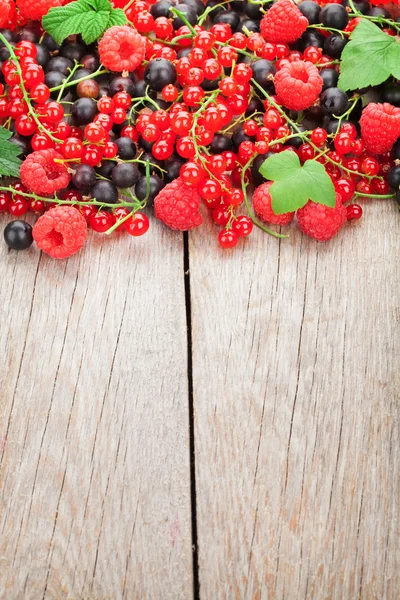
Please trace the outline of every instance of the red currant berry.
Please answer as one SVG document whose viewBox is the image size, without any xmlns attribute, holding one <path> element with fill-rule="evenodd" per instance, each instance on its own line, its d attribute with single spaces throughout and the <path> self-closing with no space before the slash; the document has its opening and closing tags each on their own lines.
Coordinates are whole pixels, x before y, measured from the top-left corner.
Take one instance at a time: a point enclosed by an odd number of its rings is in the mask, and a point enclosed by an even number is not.
<svg viewBox="0 0 400 600">
<path fill-rule="evenodd" d="M 150 225 L 148 217 L 145 214 L 137 212 L 138 213 L 133 214 L 132 217 L 125 222 L 125 228 L 127 232 L 131 235 L 136 237 L 140 236 L 144 234 L 148 231 Z"/>
<path fill-rule="evenodd" d="M 347 213 L 347 220 L 351 221 L 352 220 L 357 220 L 361 218 L 362 216 L 362 211 L 363 213 L 361 206 L 357 204 L 351 204 L 346 207 Z"/>
<path fill-rule="evenodd" d="M 320 148 L 321 147 L 323 147 L 326 142 L 328 135 L 326 130 L 320 127 L 313 130 L 311 136 L 311 140 L 313 144 Z M 311 47 L 310 47 L 306 49 L 313 48 Z"/>
<path fill-rule="evenodd" d="M 379 173 L 380 167 L 378 160 L 372 157 L 366 157 L 361 163 L 361 172 L 368 175 L 376 175 Z"/>
<path fill-rule="evenodd" d="M 112 214 L 103 210 L 99 210 L 93 214 L 90 218 L 89 222 L 90 226 L 94 231 L 99 233 L 103 233 L 110 229 L 114 223 L 114 218 Z"/>
<path fill-rule="evenodd" d="M 336 190 L 340 195 L 344 204 L 349 201 L 353 198 L 355 191 L 355 185 L 353 181 L 349 179 L 343 177 L 336 180 L 334 184 Z"/>
<path fill-rule="evenodd" d="M 200 166 L 193 162 L 188 162 L 180 168 L 180 176 L 184 183 L 192 187 L 196 187 L 205 177 L 205 173 L 204 169 Z"/>
<path fill-rule="evenodd" d="M 253 223 L 249 217 L 244 215 L 240 215 L 233 220 L 232 225 L 232 230 L 240 237 L 246 236 L 250 235 L 253 229 Z"/>
<path fill-rule="evenodd" d="M 219 233 L 218 237 L 218 241 L 220 246 L 225 249 L 233 248 L 237 243 L 239 238 L 238 233 L 231 229 L 227 230 L 223 230 Z"/>
</svg>

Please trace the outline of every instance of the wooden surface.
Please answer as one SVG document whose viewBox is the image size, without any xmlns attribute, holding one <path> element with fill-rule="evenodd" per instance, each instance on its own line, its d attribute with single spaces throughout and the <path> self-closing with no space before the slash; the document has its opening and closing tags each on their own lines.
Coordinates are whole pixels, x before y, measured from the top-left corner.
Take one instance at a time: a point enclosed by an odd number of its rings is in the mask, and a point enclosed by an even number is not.
<svg viewBox="0 0 400 600">
<path fill-rule="evenodd" d="M 291 240 L 279 242 L 259 232 L 231 253 L 216 248 L 216 232 L 203 227 L 189 235 L 190 299 L 185 296 L 182 236 L 155 225 L 143 239 L 104 240 L 95 234 L 83 252 L 65 262 L 55 262 L 33 250 L 16 255 L 1 246 L 0 333 L 0 598 L 6 600 L 57 598 L 101 600 L 114 599 L 294 600 L 361 599 L 397 600 L 400 592 L 399 363 L 400 222 L 398 213 L 391 203 L 369 203 L 364 219 L 324 246 L 301 237 L 293 224 Z M 191 314 L 192 344 L 188 356 L 185 302 Z"/>
<path fill-rule="evenodd" d="M 162 598 L 173 599 L 190 597 L 192 586 L 192 544 L 191 537 L 186 326 L 182 250 L 182 238 L 155 226 L 147 239 L 104 239 L 94 236 L 83 252 L 67 261 L 57 262 L 32 249 L 26 253 L 8 253 L 1 243 L 1 339 L 0 387 L 1 391 L 0 572 L 0 599 L 83 598 Z"/>
</svg>

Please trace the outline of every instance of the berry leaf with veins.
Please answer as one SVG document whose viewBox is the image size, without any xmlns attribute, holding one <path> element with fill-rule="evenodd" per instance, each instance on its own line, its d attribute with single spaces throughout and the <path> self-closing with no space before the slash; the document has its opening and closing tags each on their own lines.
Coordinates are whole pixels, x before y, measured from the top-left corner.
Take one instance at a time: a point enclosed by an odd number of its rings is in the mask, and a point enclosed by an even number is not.
<svg viewBox="0 0 400 600">
<path fill-rule="evenodd" d="M 0 176 L 13 177 L 19 177 L 19 172 L 21 161 L 17 156 L 21 153 L 21 149 L 16 144 L 9 142 L 9 138 L 13 135 L 10 131 L 0 126 Z"/>
<path fill-rule="evenodd" d="M 53 8 L 43 17 L 42 22 L 43 27 L 55 40 L 59 44 L 70 35 L 75 34 L 81 34 L 83 39 L 86 44 L 90 44 L 100 37 L 105 30 L 114 25 L 123 25 L 127 23 L 125 13 L 120 9 L 115 9 L 108 0 L 78 0 L 65 6 Z"/>
<path fill-rule="evenodd" d="M 366 87 L 379 85 L 385 81 L 392 75 L 396 78 L 400 78 L 400 46 L 395 36 L 391 36 L 384 32 L 376 25 L 363 18 L 351 34 L 349 43 L 345 46 L 341 56 L 341 72 L 338 84 L 341 89 L 345 91 L 365 88 Z"/>
<path fill-rule="evenodd" d="M 315 160 L 307 160 L 302 167 L 296 153 L 289 151 L 284 151 L 268 158 L 261 166 L 259 171 L 265 178 L 274 182 L 270 189 L 273 211 L 278 214 L 293 212 L 302 207 L 310 200 L 331 207 L 335 206 L 336 199 L 334 186 L 323 165 Z"/>
</svg>

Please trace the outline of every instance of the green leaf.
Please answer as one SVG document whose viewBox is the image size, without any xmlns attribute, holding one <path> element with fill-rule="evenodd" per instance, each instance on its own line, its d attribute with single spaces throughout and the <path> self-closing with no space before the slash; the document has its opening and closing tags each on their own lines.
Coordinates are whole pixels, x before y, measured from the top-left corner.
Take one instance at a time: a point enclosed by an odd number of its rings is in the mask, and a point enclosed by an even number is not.
<svg viewBox="0 0 400 600">
<path fill-rule="evenodd" d="M 88 44 L 93 42 L 102 35 L 105 30 L 114 25 L 124 25 L 127 21 L 124 12 L 120 9 L 114 9 L 109 0 L 78 0 L 65 6 L 52 8 L 42 19 L 42 24 L 44 28 L 59 44 L 70 35 L 77 34 L 81 34 L 84 41 Z"/>
<path fill-rule="evenodd" d="M 284 151 L 268 158 L 261 166 L 259 171 L 266 179 L 274 181 L 270 189 L 273 211 L 277 214 L 295 211 L 305 205 L 309 200 L 332 207 L 335 207 L 336 197 L 334 186 L 323 165 L 315 160 L 307 160 L 302 168 L 297 154 L 291 151 Z"/>
<path fill-rule="evenodd" d="M 21 160 L 17 157 L 21 152 L 20 148 L 15 144 L 8 141 L 12 134 L 10 131 L 0 126 L 0 176 L 11 177 L 18 177 Z"/>
<path fill-rule="evenodd" d="M 400 46 L 396 37 L 387 34 L 380 30 L 378 26 L 363 18 L 356 27 L 350 37 L 350 41 L 345 46 L 341 56 L 341 72 L 338 85 L 344 91 L 379 85 L 385 81 L 392 75 L 396 78 L 400 78 Z"/>
<path fill-rule="evenodd" d="M 113 10 L 109 18 L 109 20 L 107 25 L 107 29 L 113 26 L 122 26 L 126 24 L 127 23 L 127 19 L 125 14 L 123 10 L 118 8 Z"/>
<path fill-rule="evenodd" d="M 82 33 L 82 38 L 86 44 L 90 44 L 94 42 L 103 32 L 106 28 L 109 21 L 110 13 L 105 11 L 100 11 L 98 12 L 92 12 L 88 14 L 85 20 L 85 24 Z"/>
</svg>

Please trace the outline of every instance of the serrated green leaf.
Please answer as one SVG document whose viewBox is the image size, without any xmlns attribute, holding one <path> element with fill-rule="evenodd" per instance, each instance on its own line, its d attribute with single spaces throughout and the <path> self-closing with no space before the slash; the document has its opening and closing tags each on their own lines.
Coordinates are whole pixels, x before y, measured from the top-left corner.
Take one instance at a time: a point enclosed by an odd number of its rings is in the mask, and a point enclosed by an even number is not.
<svg viewBox="0 0 400 600">
<path fill-rule="evenodd" d="M 75 34 L 81 34 L 85 42 L 89 44 L 95 41 L 105 30 L 109 25 L 111 15 L 115 12 L 109 0 L 78 0 L 65 6 L 52 8 L 42 19 L 42 24 L 44 28 L 59 44 L 70 35 Z M 120 20 L 120 15 L 115 18 Z"/>
<path fill-rule="evenodd" d="M 107 24 L 107 29 L 114 26 L 122 26 L 126 24 L 127 22 L 127 18 L 123 10 L 118 8 L 112 11 L 110 15 L 109 20 Z"/>
<path fill-rule="evenodd" d="M 349 43 L 345 46 L 341 56 L 341 70 L 338 85 L 343 91 L 358 89 L 381 84 L 391 76 L 400 77 L 400 46 L 396 37 L 388 35 L 373 23 L 363 18 L 351 34 Z"/>
<path fill-rule="evenodd" d="M 21 153 L 21 149 L 17 145 L 10 142 L 9 140 L 13 133 L 2 127 L 0 127 L 0 176 L 11 177 L 18 177 L 21 161 L 17 156 Z"/>
<path fill-rule="evenodd" d="M 110 13 L 105 11 L 96 12 L 88 13 L 85 22 L 84 26 L 82 29 L 82 38 L 86 44 L 90 44 L 94 42 L 103 32 L 106 28 L 109 20 Z"/>
<path fill-rule="evenodd" d="M 335 206 L 336 198 L 334 186 L 323 165 L 315 160 L 307 160 L 302 167 L 296 153 L 289 151 L 284 151 L 268 158 L 261 166 L 259 171 L 265 178 L 274 182 L 270 189 L 273 211 L 277 214 L 293 212 L 302 207 L 310 200 L 332 207 Z"/>
</svg>

